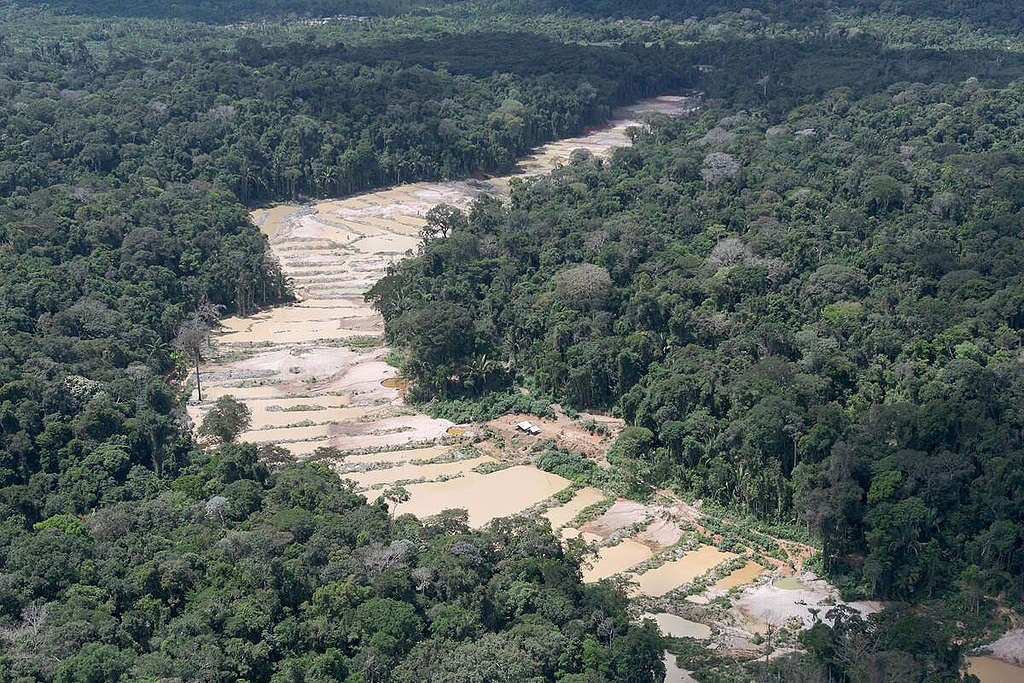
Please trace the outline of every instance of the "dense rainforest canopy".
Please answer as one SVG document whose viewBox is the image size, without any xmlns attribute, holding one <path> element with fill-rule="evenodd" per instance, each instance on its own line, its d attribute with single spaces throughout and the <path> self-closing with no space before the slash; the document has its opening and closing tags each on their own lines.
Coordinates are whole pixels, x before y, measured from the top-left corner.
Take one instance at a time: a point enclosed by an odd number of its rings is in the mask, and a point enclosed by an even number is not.
<svg viewBox="0 0 1024 683">
<path fill-rule="evenodd" d="M 134 461 L 153 464 L 172 459 L 175 403 L 164 382 L 177 365 L 169 344 L 183 319 L 203 303 L 221 311 L 242 313 L 287 296 L 285 283 L 242 205 L 267 199 L 335 195 L 399 180 L 451 177 L 505 167 L 534 144 L 575 132 L 607 116 L 611 106 L 685 84 L 687 70 L 670 49 L 563 46 L 540 36 L 504 33 L 462 35 L 458 41 L 430 38 L 357 46 L 286 43 L 266 46 L 243 36 L 229 49 L 175 44 L 145 56 L 112 40 L 101 50 L 90 50 L 86 39 L 50 39 L 26 51 L 12 41 L 0 69 L 0 122 L 4 143 L 0 158 L 0 264 L 0 330 L 6 351 L 0 360 L 1 442 L 0 486 L 26 484 L 35 473 L 65 473 L 96 444 L 125 437 Z M 119 31 L 89 23 L 86 31 Z M 118 390 L 104 383 L 125 380 Z M 73 381 L 84 387 L 69 393 Z"/>
<path fill-rule="evenodd" d="M 200 359 L 214 318 L 289 299 L 288 284 L 248 215 L 247 202 L 345 193 L 385 183 L 500 170 L 532 146 L 603 120 L 614 105 L 688 84 L 686 64 L 666 48 L 574 46 L 531 34 L 466 32 L 458 42 L 424 34 L 388 42 L 356 36 L 350 41 L 258 41 L 226 29 L 207 29 L 198 45 L 186 24 L 68 19 L 7 5 L 0 9 L 22 32 L 0 42 L 0 384 L 0 681 L 220 680 L 478 680 L 657 680 L 663 671 L 661 639 L 651 625 L 632 625 L 619 590 L 580 584 L 580 554 L 566 554 L 548 528 L 522 520 L 471 533 L 458 513 L 425 527 L 411 518 L 396 520 L 323 469 L 290 467 L 278 453 L 228 444 L 213 452 L 196 445 L 183 410 L 185 370 Z"/>
<path fill-rule="evenodd" d="M 400 264 L 371 291 L 394 339 L 410 347 L 407 369 L 425 396 L 457 397 L 502 385 L 502 377 L 479 378 L 479 356 L 508 360 L 510 373 L 578 409 L 617 410 L 631 425 L 615 450 L 650 482 L 744 508 L 766 520 L 801 524 L 823 543 L 826 567 L 848 573 L 866 595 L 917 599 L 955 588 L 1019 594 L 1024 568 L 1024 539 L 1013 521 L 1021 517 L 1021 331 L 1024 324 L 1020 230 L 1024 197 L 1020 83 L 967 77 L 973 57 L 962 63 L 925 52 L 906 54 L 894 65 L 892 52 L 867 49 L 847 58 L 880 78 L 855 81 L 833 45 L 816 49 L 765 43 L 780 76 L 753 88 L 720 71 L 758 57 L 756 46 L 715 68 L 703 82 L 709 105 L 700 116 L 652 122 L 606 164 L 581 154 L 553 176 L 523 182 L 509 207 L 480 202 L 452 235 L 425 239 L 420 256 Z M 457 320 L 474 334 L 451 336 L 431 319 Z M 953 76 L 955 80 L 909 81 L 903 74 Z M 1008 69 L 1022 75 L 1019 57 L 1008 56 Z M 813 80 L 800 76 L 813 62 L 820 71 Z"/>
<path fill-rule="evenodd" d="M 255 204 L 342 195 L 386 184 L 507 170 L 529 148 L 603 122 L 617 104 L 696 86 L 706 94 L 702 113 L 676 121 L 653 118 L 607 163 L 580 154 L 552 176 L 517 184 L 510 205 L 482 201 L 466 215 L 440 210 L 418 256 L 400 265 L 372 292 L 422 397 L 503 403 L 489 395 L 520 381 L 573 407 L 615 411 L 631 423 L 610 454 L 614 466 L 652 483 L 808 532 L 823 547 L 823 567 L 853 596 L 947 600 L 965 616 L 1020 602 L 1024 569 L 1021 336 L 1024 326 L 1020 225 L 1024 210 L 1020 14 L 1009 2 L 570 2 L 393 2 L 294 0 L 98 2 L 0 2 L 0 681 L 300 681 L 469 680 L 656 681 L 665 644 L 651 625 L 629 620 L 624 594 L 610 585 L 582 586 L 579 547 L 564 549 L 546 527 L 518 518 L 472 532 L 458 513 L 424 523 L 369 503 L 327 470 L 248 445 L 200 446 L 183 412 L 185 367 L 201 358 L 214 318 L 291 299 L 288 284 L 247 212 Z M 778 663 L 780 676 L 849 679 L 899 663 L 910 679 L 956 679 L 964 634 L 907 609 L 864 620 L 845 613 L 800 637 L 807 656 Z M 691 661 L 722 662 L 690 641 Z M 509 371 L 476 373 L 498 358 Z"/>
<path fill-rule="evenodd" d="M 370 505 L 324 466 L 291 466 L 270 475 L 254 445 L 229 445 L 191 460 L 170 486 L 139 474 L 125 484 L 133 500 L 107 505 L 88 516 L 56 515 L 23 534 L 14 518 L 0 526 L 3 612 L 23 615 L 21 626 L 6 633 L 0 660 L 0 680 L 111 681 L 121 680 L 284 681 L 472 681 L 476 680 L 655 681 L 663 672 L 661 639 L 652 622 L 636 627 L 625 614 L 625 596 L 607 584 L 584 586 L 579 581 L 579 556 L 566 555 L 548 527 L 527 519 L 498 522 L 485 532 L 470 532 L 464 512 L 443 515 L 425 525 L 409 515 L 393 520 L 384 506 Z M 118 454 L 107 451 L 104 463 L 116 466 Z"/>
</svg>

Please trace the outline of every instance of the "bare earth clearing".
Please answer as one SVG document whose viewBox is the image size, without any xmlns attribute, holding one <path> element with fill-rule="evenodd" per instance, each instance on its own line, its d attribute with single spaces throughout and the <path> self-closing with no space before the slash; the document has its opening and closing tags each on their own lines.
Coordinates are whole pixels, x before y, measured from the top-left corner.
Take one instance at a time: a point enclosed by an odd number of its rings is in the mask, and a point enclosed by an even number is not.
<svg viewBox="0 0 1024 683">
<path fill-rule="evenodd" d="M 413 183 L 345 199 L 257 210 L 252 214 L 293 286 L 300 302 L 263 311 L 249 317 L 224 320 L 209 361 L 202 367 L 203 402 L 193 393 L 187 412 L 196 424 L 217 398 L 229 394 L 251 407 L 253 422 L 241 440 L 284 447 L 298 458 L 311 456 L 319 446 L 334 446 L 347 454 L 333 466 L 372 499 L 390 484 L 403 483 L 411 496 L 395 512 L 427 516 L 452 508 L 466 508 L 472 527 L 481 527 L 496 518 L 537 508 L 564 540 L 579 538 L 596 548 L 583 580 L 619 577 L 635 581 L 663 631 L 711 638 L 714 647 L 737 650 L 756 649 L 747 640 L 767 622 L 780 623 L 791 617 L 808 619 L 807 606 L 815 606 L 835 592 L 808 575 L 809 591 L 780 589 L 771 581 L 793 571 L 777 560 L 783 573 L 769 573 L 753 560 L 737 569 L 737 555 L 717 551 L 699 524 L 700 510 L 677 499 L 670 504 L 646 505 L 620 499 L 575 527 L 570 523 L 589 507 L 610 499 L 607 493 L 588 487 L 575 492 L 566 504 L 551 498 L 572 483 L 529 465 L 502 462 L 513 456 L 521 459 L 538 440 L 554 438 L 561 446 L 585 453 L 607 467 L 603 455 L 623 425 L 621 420 L 587 414 L 574 421 L 560 411 L 554 420 L 508 414 L 485 425 L 500 437 L 460 451 L 481 428 L 429 417 L 405 406 L 397 370 L 386 362 L 382 319 L 362 298 L 390 265 L 416 251 L 426 212 L 441 201 L 466 209 L 478 195 L 507 196 L 511 178 L 547 173 L 582 148 L 601 158 L 630 143 L 625 131 L 650 113 L 677 115 L 696 108 L 696 100 L 686 97 L 661 97 L 618 110 L 610 125 L 587 136 L 550 143 L 521 161 L 516 175 L 482 180 Z M 711 598 L 744 585 L 737 607 L 724 617 L 706 607 Z M 669 681 L 693 681 L 666 652 Z M 516 432 L 514 424 L 528 418 L 542 428 L 539 437 Z M 708 588 L 681 599 L 691 581 L 709 578 Z M 988 657 L 973 660 L 977 670 L 1004 664 Z M 608 433 L 592 433 L 580 427 L 591 418 Z M 708 622 L 720 628 L 712 638 Z M 688 619 L 663 610 L 684 612 Z"/>
<path fill-rule="evenodd" d="M 592 134 L 545 145 L 523 160 L 516 176 L 489 179 L 432 183 L 414 183 L 340 200 L 330 200 L 302 206 L 281 206 L 254 212 L 253 219 L 270 240 L 271 249 L 295 287 L 300 303 L 266 310 L 248 318 L 228 318 L 216 340 L 216 354 L 202 369 L 205 402 L 191 401 L 189 413 L 196 423 L 214 399 L 230 393 L 253 408 L 253 428 L 242 437 L 250 442 L 279 444 L 298 456 L 308 455 L 318 446 L 332 446 L 345 450 L 397 447 L 439 440 L 453 424 L 409 412 L 396 416 L 394 409 L 403 406 L 400 388 L 381 385 L 397 372 L 383 361 L 388 352 L 382 341 L 383 321 L 362 296 L 385 273 L 388 265 L 415 251 L 426 212 L 441 201 L 464 208 L 481 195 L 507 196 L 510 178 L 546 173 L 567 162 L 572 151 L 582 147 L 599 156 L 608 156 L 613 148 L 630 144 L 625 129 L 639 124 L 646 113 L 680 114 L 695 108 L 693 97 L 661 97 L 618 110 L 610 125 Z"/>
</svg>

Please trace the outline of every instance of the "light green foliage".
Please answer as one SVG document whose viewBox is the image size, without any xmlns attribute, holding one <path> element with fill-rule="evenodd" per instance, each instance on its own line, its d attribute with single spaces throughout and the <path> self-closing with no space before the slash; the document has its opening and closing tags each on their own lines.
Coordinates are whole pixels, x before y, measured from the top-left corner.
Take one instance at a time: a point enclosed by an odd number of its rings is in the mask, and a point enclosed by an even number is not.
<svg viewBox="0 0 1024 683">
<path fill-rule="evenodd" d="M 55 529 L 65 534 L 81 536 L 87 538 L 91 536 L 89 531 L 77 518 L 72 515 L 64 514 L 59 514 L 46 519 L 33 525 L 33 529 L 38 532 L 49 529 Z"/>
</svg>

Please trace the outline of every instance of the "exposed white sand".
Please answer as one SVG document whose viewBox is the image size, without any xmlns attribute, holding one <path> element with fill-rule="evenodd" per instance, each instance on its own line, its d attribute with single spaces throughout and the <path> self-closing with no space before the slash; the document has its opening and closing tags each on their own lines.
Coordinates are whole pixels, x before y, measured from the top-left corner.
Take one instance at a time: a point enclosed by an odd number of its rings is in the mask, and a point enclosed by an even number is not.
<svg viewBox="0 0 1024 683">
<path fill-rule="evenodd" d="M 1015 629 L 1006 632 L 1003 636 L 989 646 L 992 654 L 999 658 L 1020 663 L 1024 663 L 1024 629 Z M 1020 680 L 1024 681 L 1024 677 Z"/>
<path fill-rule="evenodd" d="M 647 517 L 649 509 L 642 503 L 625 500 L 621 500 L 616 502 L 600 516 L 588 523 L 585 528 L 589 531 L 605 536 L 609 535 L 617 531 L 631 526 Z"/>
<path fill-rule="evenodd" d="M 788 589 L 776 586 L 770 583 L 745 588 L 742 597 L 734 604 L 742 613 L 762 622 L 780 625 L 793 617 L 802 620 L 807 627 L 815 621 L 809 609 L 819 609 L 819 619 L 826 613 L 831 605 L 842 602 L 836 589 L 808 572 L 804 572 L 799 581 L 807 588 Z M 879 610 L 878 604 L 860 602 L 844 603 L 866 615 Z"/>
<path fill-rule="evenodd" d="M 682 537 L 683 531 L 678 522 L 671 519 L 661 518 L 655 520 L 642 532 L 636 538 L 642 542 L 657 546 L 663 548 L 671 546 L 678 542 Z"/>
</svg>

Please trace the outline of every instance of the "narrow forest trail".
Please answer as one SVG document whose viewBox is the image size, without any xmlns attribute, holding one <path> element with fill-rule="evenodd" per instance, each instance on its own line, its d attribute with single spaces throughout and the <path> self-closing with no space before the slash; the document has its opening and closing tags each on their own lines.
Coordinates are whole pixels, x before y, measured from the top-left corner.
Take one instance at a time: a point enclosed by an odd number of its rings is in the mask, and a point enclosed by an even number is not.
<svg viewBox="0 0 1024 683">
<path fill-rule="evenodd" d="M 384 362 L 388 351 L 382 341 L 383 320 L 363 299 L 363 294 L 385 273 L 388 265 L 415 251 L 426 212 L 440 202 L 466 208 L 480 195 L 508 196 L 510 178 L 546 173 L 567 162 L 572 151 L 581 148 L 606 158 L 615 147 L 628 146 L 627 128 L 641 123 L 642 116 L 653 111 L 675 116 L 695 108 L 694 98 L 675 96 L 651 99 L 617 110 L 609 126 L 586 136 L 549 143 L 521 161 L 515 176 L 441 183 L 420 182 L 311 205 L 286 205 L 253 212 L 253 220 L 269 238 L 272 251 L 293 283 L 300 303 L 272 308 L 250 317 L 226 319 L 215 341 L 215 353 L 201 370 L 204 389 L 202 404 L 193 395 L 188 411 L 196 425 L 215 399 L 229 393 L 252 408 L 252 428 L 241 436 L 244 441 L 282 445 L 297 457 L 308 456 L 319 446 L 333 446 L 342 450 L 402 448 L 439 439 L 453 425 L 406 408 L 394 380 L 396 369 Z"/>
</svg>

